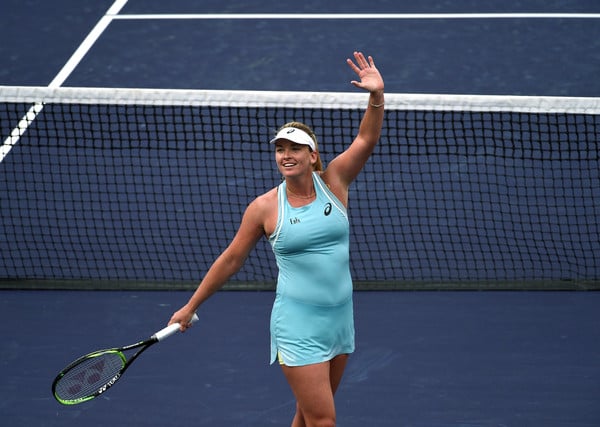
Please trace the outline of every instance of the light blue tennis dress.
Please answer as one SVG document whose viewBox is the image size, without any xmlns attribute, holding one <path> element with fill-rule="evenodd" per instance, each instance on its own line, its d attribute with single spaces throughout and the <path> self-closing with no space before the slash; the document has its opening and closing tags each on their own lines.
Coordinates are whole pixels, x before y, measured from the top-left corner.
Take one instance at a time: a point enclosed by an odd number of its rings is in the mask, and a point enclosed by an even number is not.
<svg viewBox="0 0 600 427">
<path fill-rule="evenodd" d="M 279 357 L 279 362 L 289 366 L 300 366 L 327 361 L 340 354 L 352 353 L 355 348 L 352 293 L 352 281 L 349 266 L 349 224 L 346 209 L 336 196 L 328 189 L 318 173 L 314 172 L 313 177 L 316 199 L 308 205 L 296 208 L 288 204 L 285 181 L 278 187 L 278 217 L 276 229 L 269 238 L 279 269 L 276 296 L 271 315 L 271 364 Z"/>
</svg>

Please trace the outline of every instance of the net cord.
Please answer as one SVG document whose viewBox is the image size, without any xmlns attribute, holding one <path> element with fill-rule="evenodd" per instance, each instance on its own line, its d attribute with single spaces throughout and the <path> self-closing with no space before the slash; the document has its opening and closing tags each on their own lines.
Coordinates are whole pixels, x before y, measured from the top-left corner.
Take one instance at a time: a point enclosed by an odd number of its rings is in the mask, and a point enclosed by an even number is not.
<svg viewBox="0 0 600 427">
<path fill-rule="evenodd" d="M 177 105 L 231 107 L 290 107 L 344 109 L 365 108 L 366 97 L 364 93 L 328 92 L 208 90 L 101 88 L 19 86 L 0 86 L 0 102 L 27 102 L 32 104 L 29 110 L 16 125 L 0 147 L 0 164 L 44 107 L 46 103 L 109 104 L 125 105 Z M 590 97 L 549 97 L 490 95 L 401 94 L 400 94 L 386 94 L 386 110 L 397 110 L 459 111 L 549 113 L 600 114 L 600 98 Z"/>
<path fill-rule="evenodd" d="M 366 108 L 367 94 L 360 92 L 326 92 L 210 90 L 100 88 L 66 87 L 53 88 L 29 86 L 0 86 L 0 102 L 59 103 L 137 105 L 166 105 L 244 107 L 271 107 L 347 109 Z M 385 95 L 387 110 L 407 110 L 506 112 L 548 113 L 600 114 L 600 97 L 563 97 L 541 96 L 419 94 L 418 94 L 389 93 Z"/>
</svg>

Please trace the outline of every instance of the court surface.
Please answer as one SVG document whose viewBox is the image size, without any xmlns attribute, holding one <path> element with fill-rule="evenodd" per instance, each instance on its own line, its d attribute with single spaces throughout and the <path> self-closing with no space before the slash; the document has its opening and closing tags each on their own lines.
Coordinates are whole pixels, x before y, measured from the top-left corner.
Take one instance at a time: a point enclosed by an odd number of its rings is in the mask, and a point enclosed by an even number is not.
<svg viewBox="0 0 600 427">
<path fill-rule="evenodd" d="M 550 426 L 596 427 L 600 419 L 600 385 L 599 292 L 356 292 L 355 299 L 357 346 L 337 396 L 339 427 L 388 426 L 520 426 L 527 427 Z M 184 335 L 179 334 L 151 348 L 133 364 L 121 381 L 100 398 L 72 407 L 61 406 L 51 397 L 50 384 L 55 374 L 70 360 L 93 349 L 125 344 L 139 340 L 161 328 L 165 320 L 189 295 L 184 292 L 3 291 L 0 306 L 2 345 L 0 421 L 7 426 L 199 426 L 288 426 L 295 406 L 279 367 L 268 365 L 269 351 L 268 320 L 273 294 L 269 292 L 225 292 L 215 295 L 200 313 L 200 321 Z"/>
<path fill-rule="evenodd" d="M 534 0 L 520 2 L 460 0 L 455 2 L 374 0 L 367 3 L 356 1 L 269 1 L 251 2 L 178 0 L 167 2 L 160 1 L 62 0 L 52 3 L 41 0 L 4 0 L 0 17 L 0 36 L 11 43 L 0 43 L 3 66 L 0 70 L 0 85 L 49 85 L 61 71 L 68 71 L 59 82 L 65 86 L 133 87 L 211 89 L 332 91 L 353 91 L 349 82 L 353 77 L 344 60 L 356 49 L 374 56 L 385 78 L 387 93 L 425 93 L 580 96 L 600 96 L 600 84 L 596 76 L 600 65 L 600 3 L 593 0 L 571 2 Z M 93 29 L 98 31 L 75 65 L 66 63 Z M 95 27 L 105 13 L 114 5 L 121 6 L 102 29 Z M 319 19 L 307 17 L 292 19 L 296 13 L 318 15 Z M 214 14 L 224 14 L 225 18 L 215 19 Z M 268 20 L 265 14 L 276 14 Z"/>
<path fill-rule="evenodd" d="M 105 0 L 7 1 L 0 8 L 1 85 L 39 85 L 267 90 L 352 91 L 350 74 L 343 60 L 357 48 L 375 56 L 386 80 L 387 92 L 585 96 L 600 96 L 600 26 L 598 2 L 507 2 L 371 1 L 367 11 L 359 1 L 327 2 L 128 1 L 74 64 L 68 61 L 113 3 Z M 337 397 L 339 427 L 368 426 L 453 427 L 548 426 L 590 427 L 600 425 L 600 294 L 596 292 L 356 292 L 355 299 L 357 345 Z M 190 296 L 185 292 L 4 291 L 0 291 L 1 345 L 0 424 L 4 426 L 289 426 L 295 401 L 278 367 L 268 365 L 268 320 L 274 295 L 269 292 L 225 292 L 217 294 L 199 313 L 201 320 L 192 330 L 155 346 L 135 362 L 122 381 L 102 397 L 75 407 L 62 407 L 51 397 L 50 384 L 57 372 L 73 359 L 92 350 L 135 342 L 163 327 L 172 312 Z M 287 13 L 328 14 L 322 18 L 241 19 L 237 14 Z M 417 18 L 409 16 L 335 19 L 334 14 L 431 14 Z M 182 14 L 232 14 L 225 19 L 185 18 Z M 528 14 L 524 16 L 450 16 L 454 14 Z M 157 14 L 152 20 L 139 14 Z"/>
</svg>

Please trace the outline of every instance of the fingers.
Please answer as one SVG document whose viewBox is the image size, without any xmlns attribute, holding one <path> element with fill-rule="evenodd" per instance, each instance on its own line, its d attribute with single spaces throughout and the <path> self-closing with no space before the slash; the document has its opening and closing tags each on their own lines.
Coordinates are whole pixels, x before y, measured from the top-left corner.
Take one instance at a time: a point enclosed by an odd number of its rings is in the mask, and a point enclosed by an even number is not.
<svg viewBox="0 0 600 427">
<path fill-rule="evenodd" d="M 355 51 L 353 54 L 356 62 L 356 66 L 351 59 L 347 58 L 347 62 L 355 72 L 359 73 L 360 71 L 368 68 L 375 67 L 374 61 L 372 57 L 368 55 L 368 59 L 364 56 L 362 52 Z"/>
<path fill-rule="evenodd" d="M 369 66 L 369 64 L 365 58 L 362 52 L 354 52 L 354 56 L 356 61 L 361 69 L 368 68 Z"/>
<path fill-rule="evenodd" d="M 356 62 L 356 64 L 349 58 L 346 60 L 348 64 L 355 73 L 360 77 L 361 70 L 368 66 L 363 54 L 355 51 L 353 54 Z M 356 87 L 361 87 L 361 82 L 355 81 L 357 80 L 352 80 L 350 83 Z"/>
<path fill-rule="evenodd" d="M 358 74 L 360 73 L 360 69 L 356 66 L 352 60 L 348 58 L 346 61 L 347 63 L 356 74 Z"/>
<path fill-rule="evenodd" d="M 354 51 L 354 57 L 356 63 L 349 58 L 346 61 L 353 71 L 359 76 L 361 80 L 368 74 L 376 73 L 378 72 L 375 66 L 374 59 L 369 55 L 367 60 L 362 52 Z M 352 80 L 351 84 L 358 87 L 363 87 L 363 82 Z"/>
<path fill-rule="evenodd" d="M 355 60 L 347 59 L 348 64 L 357 75 L 359 79 L 349 82 L 356 87 L 367 90 L 371 92 L 381 90 L 383 89 L 383 81 L 378 69 L 376 68 L 374 60 L 372 56 L 365 57 L 362 52 L 356 51 L 353 54 Z"/>
<path fill-rule="evenodd" d="M 192 327 L 192 322 L 188 322 L 182 321 L 178 323 L 180 324 L 180 326 L 179 330 L 181 331 L 179 332 L 184 332 L 188 329 Z"/>
<path fill-rule="evenodd" d="M 186 332 L 184 331 L 192 326 L 192 321 L 193 313 L 191 316 L 184 313 L 175 312 L 167 324 L 170 325 L 175 323 L 179 323 L 181 332 Z"/>
<path fill-rule="evenodd" d="M 188 323 L 187 325 L 183 323 L 181 323 L 180 330 L 179 328 L 180 332 L 184 332 L 193 325 L 190 324 L 192 323 Z"/>
</svg>

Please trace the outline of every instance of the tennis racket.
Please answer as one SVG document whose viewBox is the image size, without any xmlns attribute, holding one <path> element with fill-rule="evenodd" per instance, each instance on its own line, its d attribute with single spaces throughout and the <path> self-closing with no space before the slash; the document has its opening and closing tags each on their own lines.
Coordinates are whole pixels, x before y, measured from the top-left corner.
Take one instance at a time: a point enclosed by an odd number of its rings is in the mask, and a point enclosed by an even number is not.
<svg viewBox="0 0 600 427">
<path fill-rule="evenodd" d="M 90 400 L 104 393 L 118 381 L 135 359 L 151 346 L 177 332 L 180 327 L 180 323 L 174 323 L 162 329 L 144 341 L 122 347 L 99 350 L 85 355 L 72 362 L 61 371 L 54 380 L 52 386 L 52 393 L 57 401 L 65 405 L 74 405 Z M 139 349 L 128 358 L 124 352 L 130 352 L 135 349 Z M 190 321 L 197 321 L 198 317 L 195 313 Z"/>
</svg>

